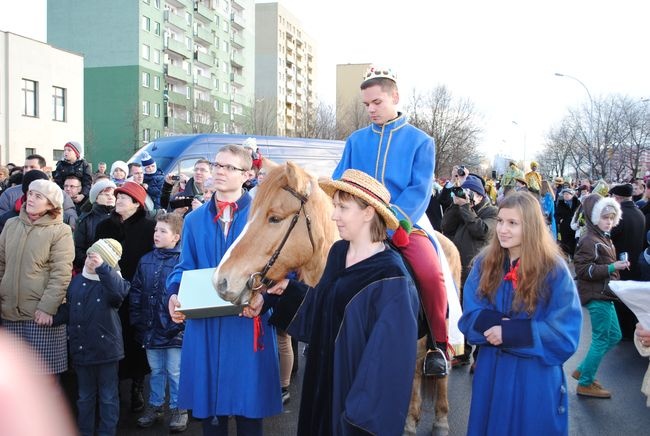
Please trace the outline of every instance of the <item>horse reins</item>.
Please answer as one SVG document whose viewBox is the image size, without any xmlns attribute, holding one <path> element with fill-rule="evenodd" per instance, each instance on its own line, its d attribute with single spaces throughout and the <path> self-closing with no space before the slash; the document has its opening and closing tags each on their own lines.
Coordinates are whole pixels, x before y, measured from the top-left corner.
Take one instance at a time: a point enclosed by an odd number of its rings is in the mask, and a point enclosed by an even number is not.
<svg viewBox="0 0 650 436">
<path fill-rule="evenodd" d="M 251 274 L 247 282 L 247 286 L 253 291 L 257 291 L 266 286 L 267 288 L 273 286 L 276 282 L 265 276 L 277 260 L 284 246 L 297 223 L 301 213 L 305 216 L 305 219 L 312 250 L 315 251 L 315 245 L 311 229 L 311 219 L 305 210 L 305 205 L 309 200 L 308 196 L 299 193 L 287 185 L 281 188 L 288 192 L 300 201 L 300 206 L 293 216 L 288 228 L 282 240 L 279 245 L 265 265 L 262 271 Z M 256 279 L 259 281 L 256 286 Z"/>
</svg>

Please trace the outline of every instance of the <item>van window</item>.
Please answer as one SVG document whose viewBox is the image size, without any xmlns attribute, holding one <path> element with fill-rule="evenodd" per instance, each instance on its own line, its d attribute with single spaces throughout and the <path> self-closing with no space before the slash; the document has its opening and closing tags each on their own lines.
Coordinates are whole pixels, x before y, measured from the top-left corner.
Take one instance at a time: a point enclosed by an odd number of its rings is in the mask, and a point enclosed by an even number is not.
<svg viewBox="0 0 650 436">
<path fill-rule="evenodd" d="M 193 177 L 194 165 L 198 159 L 205 159 L 202 157 L 193 157 L 188 159 L 183 159 L 180 163 L 180 173 L 183 174 L 187 175 L 189 177 Z"/>
</svg>

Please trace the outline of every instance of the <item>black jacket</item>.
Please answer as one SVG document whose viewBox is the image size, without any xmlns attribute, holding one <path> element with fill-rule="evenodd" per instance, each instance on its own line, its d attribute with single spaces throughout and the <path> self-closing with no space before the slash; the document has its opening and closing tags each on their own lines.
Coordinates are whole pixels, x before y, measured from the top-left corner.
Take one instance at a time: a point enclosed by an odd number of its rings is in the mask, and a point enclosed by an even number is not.
<svg viewBox="0 0 650 436">
<path fill-rule="evenodd" d="M 86 198 L 88 198 L 89 193 L 92 183 L 92 175 L 90 165 L 83 159 L 78 159 L 73 163 L 63 160 L 58 161 L 55 169 L 53 173 L 53 180 L 63 189 L 65 179 L 72 174 L 81 180 L 82 188 L 81 193 Z"/>
<path fill-rule="evenodd" d="M 622 280 L 638 280 L 639 275 L 638 264 L 637 260 L 643 249 L 644 242 L 646 239 L 644 232 L 646 223 L 644 215 L 636 206 L 633 201 L 625 201 L 620 204 L 622 212 L 621 222 L 611 230 L 611 238 L 617 253 L 627 252 L 631 263 L 630 270 L 622 270 L 620 274 Z"/>
<path fill-rule="evenodd" d="M 91 211 L 83 214 L 79 219 L 74 234 L 75 252 L 74 267 L 80 270 L 82 269 L 86 258 L 86 250 L 96 241 L 95 234 L 98 224 L 109 217 L 114 208 L 110 206 L 105 206 L 95 203 L 92 207 Z"/>
<path fill-rule="evenodd" d="M 555 212 L 555 218 L 558 231 L 561 235 L 563 242 L 568 238 L 575 240 L 575 232 L 571 227 L 571 221 L 575 212 L 579 206 L 579 200 L 574 196 L 571 201 L 571 205 L 570 206 L 560 197 L 556 203 Z"/>
<path fill-rule="evenodd" d="M 124 357 L 124 349 L 122 337 L 122 330 L 118 310 L 129 291 L 129 283 L 105 263 L 95 269 L 100 281 L 88 279 L 81 274 L 75 276 L 68 287 L 67 302 L 61 306 L 54 319 L 55 324 L 67 323 L 70 354 L 73 364 L 78 365 L 92 365 L 118 361 Z"/>
</svg>

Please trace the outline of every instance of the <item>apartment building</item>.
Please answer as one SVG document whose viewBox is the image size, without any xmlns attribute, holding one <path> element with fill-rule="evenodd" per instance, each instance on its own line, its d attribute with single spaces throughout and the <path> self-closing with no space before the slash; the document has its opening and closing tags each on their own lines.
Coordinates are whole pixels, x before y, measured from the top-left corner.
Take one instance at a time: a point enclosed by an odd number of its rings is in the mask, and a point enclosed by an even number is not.
<svg viewBox="0 0 650 436">
<path fill-rule="evenodd" d="M 101 0 L 48 0 L 48 42 L 84 54 L 86 60 L 84 77 L 86 121 L 85 132 L 87 152 L 93 160 L 111 161 L 130 157 L 137 149 L 163 135 L 210 132 L 239 133 L 250 131 L 250 114 L 254 93 L 254 0 L 115 0 L 108 2 Z"/>
<path fill-rule="evenodd" d="M 362 102 L 360 94 L 360 87 L 362 80 L 364 74 L 370 65 L 370 63 L 360 63 L 358 64 L 338 64 L 336 67 L 336 124 L 338 137 L 345 138 L 354 131 L 368 124 L 369 120 L 368 116 Z"/>
<path fill-rule="evenodd" d="M 296 17 L 280 4 L 276 3 L 260 3 L 255 5 L 255 46 L 256 60 L 255 83 L 255 117 L 256 131 L 261 134 L 270 134 L 282 136 L 300 136 L 309 113 L 316 105 L 315 80 L 314 43 L 304 30 Z"/>
<path fill-rule="evenodd" d="M 42 42 L 8 32 L 0 32 L 0 163 L 4 165 L 11 162 L 21 166 L 26 156 L 32 154 L 40 154 L 45 158 L 49 166 L 54 167 L 56 160 L 61 158 L 64 144 L 71 140 L 83 143 L 84 124 L 83 77 L 84 60 L 83 56 L 53 47 Z"/>
</svg>

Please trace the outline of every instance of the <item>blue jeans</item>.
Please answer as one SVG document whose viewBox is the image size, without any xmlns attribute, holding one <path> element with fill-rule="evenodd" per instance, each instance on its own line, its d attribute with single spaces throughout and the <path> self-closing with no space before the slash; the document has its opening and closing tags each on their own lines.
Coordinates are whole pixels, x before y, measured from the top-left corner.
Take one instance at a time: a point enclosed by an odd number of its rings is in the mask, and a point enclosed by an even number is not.
<svg viewBox="0 0 650 436">
<path fill-rule="evenodd" d="M 579 381 L 579 385 L 584 386 L 590 386 L 594 381 L 596 373 L 604 355 L 614 347 L 621 339 L 621 331 L 613 302 L 609 301 L 593 300 L 586 305 L 590 315 L 592 331 L 592 339 L 590 347 L 587 354 L 578 367 L 581 374 Z"/>
<path fill-rule="evenodd" d="M 82 436 L 93 436 L 95 424 L 95 413 L 97 398 L 99 396 L 99 412 L 100 420 L 96 435 L 103 436 L 115 436 L 119 417 L 119 406 L 118 387 L 119 383 L 118 372 L 118 361 L 114 362 L 96 365 L 81 365 L 75 366 L 78 382 L 79 397 L 77 401 L 78 413 L 77 423 Z"/>
<path fill-rule="evenodd" d="M 165 392 L 166 384 L 169 383 L 169 408 L 173 409 L 177 408 L 178 391 L 180 372 L 181 348 L 166 348 L 162 349 L 146 349 L 147 359 L 151 370 L 149 404 L 155 406 L 159 406 L 163 405 L 165 398 Z"/>
</svg>

